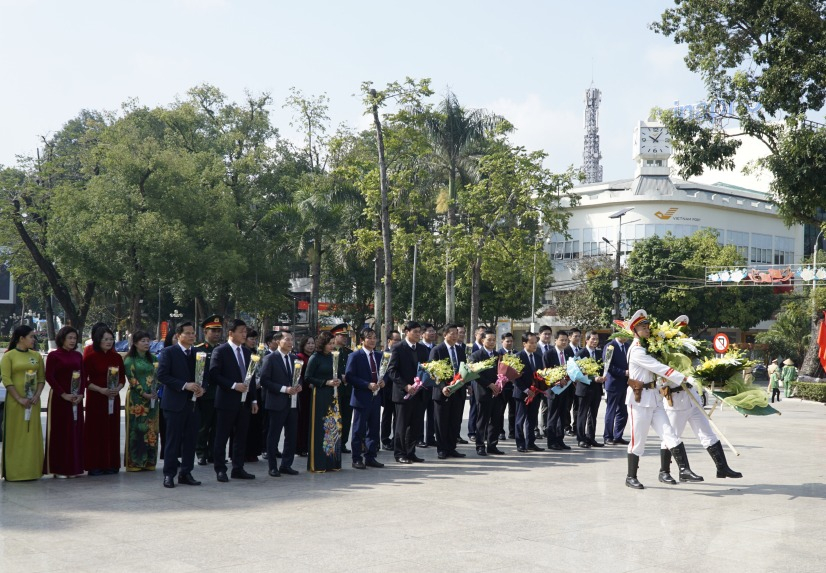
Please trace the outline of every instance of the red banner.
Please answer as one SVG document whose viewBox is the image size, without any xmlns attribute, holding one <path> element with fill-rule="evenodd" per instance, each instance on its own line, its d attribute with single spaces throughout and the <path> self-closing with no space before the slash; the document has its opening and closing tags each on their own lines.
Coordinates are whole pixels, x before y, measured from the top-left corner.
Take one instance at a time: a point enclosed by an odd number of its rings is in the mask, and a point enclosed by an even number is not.
<svg viewBox="0 0 826 573">
<path fill-rule="evenodd" d="M 826 310 L 824 313 L 824 318 L 821 322 L 819 328 L 817 340 L 819 347 L 819 358 L 820 362 L 824 369 L 826 369 Z"/>
</svg>

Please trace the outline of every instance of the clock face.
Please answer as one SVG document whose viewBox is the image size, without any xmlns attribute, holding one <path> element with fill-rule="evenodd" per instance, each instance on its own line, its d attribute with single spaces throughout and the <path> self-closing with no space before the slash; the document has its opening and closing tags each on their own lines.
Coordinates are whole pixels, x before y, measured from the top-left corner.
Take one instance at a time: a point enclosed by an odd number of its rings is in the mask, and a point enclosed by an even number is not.
<svg viewBox="0 0 826 573">
<path fill-rule="evenodd" d="M 670 135 L 666 129 L 662 127 L 640 127 L 637 145 L 640 155 L 670 155 L 672 151 Z"/>
</svg>

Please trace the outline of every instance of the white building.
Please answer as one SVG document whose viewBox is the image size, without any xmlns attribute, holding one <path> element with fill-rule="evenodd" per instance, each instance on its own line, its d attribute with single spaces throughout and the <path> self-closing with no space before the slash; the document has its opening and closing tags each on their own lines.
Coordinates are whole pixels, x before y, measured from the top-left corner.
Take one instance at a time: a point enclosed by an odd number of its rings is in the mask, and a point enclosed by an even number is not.
<svg viewBox="0 0 826 573">
<path fill-rule="evenodd" d="M 721 244 L 733 244 L 747 260 L 749 268 L 772 264 L 791 265 L 800 262 L 804 255 L 804 226 L 798 225 L 788 228 L 778 215 L 777 207 L 768 201 L 766 193 L 731 185 L 699 183 L 674 179 L 670 175 L 669 161 L 671 146 L 667 131 L 659 123 L 639 122 L 634 132 L 633 159 L 637 162 L 633 179 L 591 184 L 575 187 L 573 192 L 580 196 L 580 204 L 573 208 L 569 224 L 569 238 L 555 234 L 547 250 L 555 265 L 555 290 L 571 289 L 574 271 L 581 258 L 603 254 L 613 255 L 621 222 L 621 250 L 624 257 L 633 247 L 635 242 L 655 235 L 664 236 L 669 232 L 676 237 L 688 236 L 701 229 L 709 228 L 716 231 Z M 566 326 L 552 317 L 547 317 L 541 322 L 557 326 Z M 631 209 L 620 218 L 609 218 L 613 214 L 625 209 Z"/>
</svg>

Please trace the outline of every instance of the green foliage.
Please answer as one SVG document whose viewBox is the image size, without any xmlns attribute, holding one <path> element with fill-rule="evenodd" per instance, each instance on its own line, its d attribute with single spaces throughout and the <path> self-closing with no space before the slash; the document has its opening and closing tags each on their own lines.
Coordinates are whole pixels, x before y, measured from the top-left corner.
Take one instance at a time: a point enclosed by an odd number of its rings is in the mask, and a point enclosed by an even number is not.
<svg viewBox="0 0 826 573">
<path fill-rule="evenodd" d="M 805 382 L 798 380 L 793 383 L 794 387 L 794 396 L 803 399 L 825 403 L 826 403 L 826 383 L 822 382 Z"/>
<path fill-rule="evenodd" d="M 719 2 L 715 0 L 682 0 L 662 14 L 660 21 L 652 24 L 652 29 L 688 47 L 687 67 L 703 77 L 710 101 L 733 102 L 734 109 L 712 118 L 710 109 L 699 118 L 677 117 L 670 112 L 660 112 L 660 117 L 672 133 L 676 160 L 684 177 L 700 174 L 706 168 L 733 168 L 733 156 L 741 142 L 731 138 L 742 133 L 754 137 L 766 144 L 767 155 L 751 167 L 764 167 L 774 176 L 770 192 L 786 222 L 815 222 L 818 208 L 826 208 L 826 189 L 821 183 L 826 177 L 826 130 L 810 121 L 812 113 L 820 111 L 826 101 L 826 7 L 821 0 L 778 0 L 770 2 Z M 721 129 L 728 120 L 737 122 L 736 133 L 726 133 Z M 762 109 L 752 114 L 753 102 L 761 103 Z"/>
<path fill-rule="evenodd" d="M 759 334 L 755 340 L 756 344 L 767 345 L 767 357 L 787 357 L 800 364 L 804 357 L 811 338 L 811 320 L 810 305 L 807 301 L 791 300 L 784 304 L 781 310 L 777 315 L 775 323 L 766 331 Z"/>
</svg>

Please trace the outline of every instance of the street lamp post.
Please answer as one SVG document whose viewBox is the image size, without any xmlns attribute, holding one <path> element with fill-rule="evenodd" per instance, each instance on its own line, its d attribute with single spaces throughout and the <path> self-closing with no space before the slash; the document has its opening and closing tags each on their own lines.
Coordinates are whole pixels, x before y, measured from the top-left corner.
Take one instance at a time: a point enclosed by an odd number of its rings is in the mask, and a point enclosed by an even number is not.
<svg viewBox="0 0 826 573">
<path fill-rule="evenodd" d="M 620 284 L 621 246 L 621 237 L 622 217 L 635 208 L 625 208 L 609 216 L 610 219 L 618 219 L 617 230 L 616 250 L 614 274 L 614 281 L 612 282 L 613 296 L 613 319 L 618 320 L 621 318 L 620 313 Z"/>
</svg>

